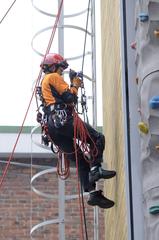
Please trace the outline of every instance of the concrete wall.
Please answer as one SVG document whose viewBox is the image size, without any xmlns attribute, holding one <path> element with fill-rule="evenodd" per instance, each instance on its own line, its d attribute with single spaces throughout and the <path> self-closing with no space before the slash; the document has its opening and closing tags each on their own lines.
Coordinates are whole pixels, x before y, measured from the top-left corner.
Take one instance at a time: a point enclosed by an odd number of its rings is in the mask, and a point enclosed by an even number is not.
<svg viewBox="0 0 159 240">
<path fill-rule="evenodd" d="M 117 178 L 112 180 L 106 181 L 105 190 L 107 197 L 113 199 L 116 204 L 114 208 L 109 210 L 105 211 L 105 240 L 127 240 L 128 238 L 126 205 L 125 182 L 124 149 L 124 137 L 122 103 L 121 73 L 120 41 L 120 20 L 119 16 L 120 8 L 120 1 L 112 0 L 101 0 L 101 15 L 102 37 L 102 68 L 103 102 L 103 117 L 104 133 L 106 137 L 106 142 L 105 161 L 109 169 L 116 169 L 117 173 Z"/>
</svg>

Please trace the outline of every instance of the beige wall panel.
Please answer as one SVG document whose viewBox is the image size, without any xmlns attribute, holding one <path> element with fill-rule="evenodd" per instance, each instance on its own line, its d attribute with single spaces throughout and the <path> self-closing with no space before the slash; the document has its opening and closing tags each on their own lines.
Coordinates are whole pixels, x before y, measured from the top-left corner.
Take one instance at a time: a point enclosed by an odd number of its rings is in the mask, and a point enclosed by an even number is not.
<svg viewBox="0 0 159 240">
<path fill-rule="evenodd" d="M 120 20 L 119 16 L 120 10 L 120 0 L 101 0 L 101 14 L 102 36 L 102 62 L 103 106 L 103 117 L 104 133 L 106 137 L 106 141 L 105 160 L 109 169 L 116 169 L 117 173 L 117 178 L 105 181 L 105 192 L 107 197 L 115 201 L 115 207 L 111 209 L 105 211 L 105 240 L 127 240 L 127 221 L 126 206 L 125 183 L 125 176 L 124 153 L 124 135 L 123 122 L 122 99 L 121 67 L 120 46 Z"/>
</svg>

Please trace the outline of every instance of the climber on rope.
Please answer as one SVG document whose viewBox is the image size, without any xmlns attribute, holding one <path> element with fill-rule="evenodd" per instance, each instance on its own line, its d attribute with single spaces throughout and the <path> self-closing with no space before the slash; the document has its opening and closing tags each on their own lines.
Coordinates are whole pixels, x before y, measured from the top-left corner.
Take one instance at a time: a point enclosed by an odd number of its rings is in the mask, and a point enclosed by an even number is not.
<svg viewBox="0 0 159 240">
<path fill-rule="evenodd" d="M 41 88 L 44 105 L 44 111 L 47 116 L 47 123 L 49 136 L 56 146 L 66 154 L 69 160 L 75 161 L 74 127 L 74 119 L 73 115 L 74 107 L 77 103 L 77 99 L 78 89 L 82 86 L 81 73 L 79 74 L 72 70 L 71 69 L 69 74 L 70 80 L 70 86 L 65 82 L 62 76 L 64 70 L 68 68 L 68 64 L 66 60 L 59 54 L 49 53 L 45 57 L 41 64 L 41 68 L 45 74 L 42 80 L 41 84 Z M 110 179 L 116 175 L 116 171 L 104 170 L 101 166 L 103 158 L 103 153 L 105 146 L 105 139 L 104 135 L 98 132 L 88 124 L 81 120 L 84 126 L 88 133 L 86 140 L 90 148 L 90 152 L 94 150 L 94 146 L 92 142 L 93 141 L 97 149 L 97 153 L 90 161 L 86 161 L 86 157 L 85 154 L 80 147 L 77 147 L 77 152 L 79 167 L 79 174 L 82 187 L 85 192 L 89 192 L 89 198 L 87 203 L 92 206 L 98 206 L 102 208 L 110 208 L 114 206 L 114 202 L 105 197 L 102 193 L 102 190 L 96 190 L 96 182 L 100 179 Z M 81 131 L 78 127 L 77 134 L 77 139 L 81 140 L 78 131 Z"/>
</svg>

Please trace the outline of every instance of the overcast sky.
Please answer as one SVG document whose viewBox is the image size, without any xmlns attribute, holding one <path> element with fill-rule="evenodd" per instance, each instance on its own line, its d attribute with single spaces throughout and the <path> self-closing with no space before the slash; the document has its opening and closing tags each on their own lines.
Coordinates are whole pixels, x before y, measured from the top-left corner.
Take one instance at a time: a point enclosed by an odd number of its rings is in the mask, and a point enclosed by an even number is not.
<svg viewBox="0 0 159 240">
<path fill-rule="evenodd" d="M 0 25 L 0 62 L 1 70 L 0 77 L 1 75 L 0 107 L 1 111 L 0 118 L 0 125 L 21 125 L 32 93 L 32 87 L 38 75 L 40 69 L 39 65 L 41 61 L 41 57 L 34 52 L 31 47 L 31 42 L 33 37 L 36 32 L 42 29 L 53 25 L 55 18 L 44 15 L 36 11 L 32 6 L 31 0 L 17 0 L 9 13 Z M 72 29 L 65 29 L 65 57 L 67 58 L 75 56 L 83 53 L 84 34 L 79 31 Z M 100 37 L 99 14 L 100 7 L 99 4 L 100 1 L 96 1 L 97 10 L 96 15 L 98 19 L 96 29 L 97 27 L 97 82 L 99 87 L 98 90 L 98 104 L 99 108 L 98 115 L 98 125 L 102 124 L 101 90 L 100 45 Z M 66 15 L 79 12 L 87 8 L 88 1 L 84 0 L 77 1 L 73 0 L 64 0 L 65 5 L 64 9 Z M 46 31 L 35 39 L 34 44 L 35 49 L 44 54 L 50 37 L 51 31 Z M 45 11 L 55 13 L 57 12 L 57 7 L 56 0 L 35 0 L 34 3 L 37 7 Z M 65 24 L 73 24 L 85 28 L 86 18 L 86 14 L 79 17 L 65 19 Z M 34 100 L 25 125 L 35 125 L 36 112 L 35 99 Z M 12 4 L 13 0 L 0 0 L 0 21 L 11 4 Z M 78 71 L 81 71 L 81 59 L 77 61 L 69 61 L 70 67 Z M 84 73 L 90 75 L 91 70 L 90 65 L 90 57 L 86 57 L 85 64 Z M 57 36 L 56 36 L 50 52 L 57 52 Z M 90 83 L 85 84 L 87 94 L 90 95 Z M 88 38 L 87 43 L 86 51 L 90 51 L 90 41 Z M 90 101 L 88 101 L 89 107 L 91 109 Z"/>
</svg>

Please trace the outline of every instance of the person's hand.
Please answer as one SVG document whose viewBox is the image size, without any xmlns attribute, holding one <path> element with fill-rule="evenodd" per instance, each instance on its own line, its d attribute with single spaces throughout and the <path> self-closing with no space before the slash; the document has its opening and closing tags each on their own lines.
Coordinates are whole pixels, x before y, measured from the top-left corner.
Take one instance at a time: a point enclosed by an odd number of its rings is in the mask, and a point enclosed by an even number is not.
<svg viewBox="0 0 159 240">
<path fill-rule="evenodd" d="M 83 72 L 82 71 L 78 72 L 73 71 L 75 70 L 70 69 L 69 73 L 70 81 L 71 81 L 71 85 L 72 87 L 76 87 L 78 90 L 79 87 L 83 87 Z"/>
<path fill-rule="evenodd" d="M 81 87 L 83 82 L 82 81 L 79 77 L 74 77 L 76 78 L 73 78 L 71 85 L 71 86 L 76 88 L 79 89 L 77 88 Z"/>
<path fill-rule="evenodd" d="M 82 81 L 83 79 L 83 72 L 81 71 L 77 72 L 71 69 L 70 69 L 69 73 L 69 77 L 72 82 L 73 78 L 77 77 L 81 79 Z"/>
<path fill-rule="evenodd" d="M 69 74 L 70 81 L 72 82 L 72 80 L 76 77 L 77 73 L 78 72 L 73 71 L 75 70 L 70 69 Z"/>
</svg>

